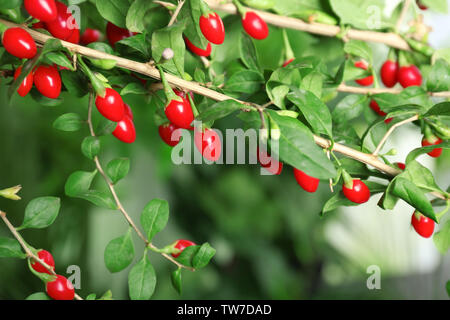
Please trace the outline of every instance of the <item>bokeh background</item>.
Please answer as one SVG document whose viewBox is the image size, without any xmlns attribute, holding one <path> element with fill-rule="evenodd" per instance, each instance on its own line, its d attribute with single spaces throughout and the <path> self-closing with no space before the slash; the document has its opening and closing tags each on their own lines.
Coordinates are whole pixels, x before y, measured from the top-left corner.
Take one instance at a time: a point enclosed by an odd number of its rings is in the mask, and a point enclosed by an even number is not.
<svg viewBox="0 0 450 320">
<path fill-rule="evenodd" d="M 199 272 L 183 272 L 183 293 L 180 297 L 170 285 L 170 273 L 175 267 L 155 253 L 150 255 L 158 277 L 154 299 L 446 299 L 445 282 L 450 279 L 450 258 L 441 256 L 430 239 L 420 238 L 410 227 L 411 207 L 401 202 L 392 212 L 385 212 L 376 206 L 379 196 L 373 197 L 369 203 L 353 208 L 342 208 L 320 219 L 318 213 L 331 194 L 326 183 L 322 183 L 318 192 L 312 195 L 306 193 L 296 184 L 291 168 L 286 166 L 281 176 L 262 176 L 258 165 L 213 166 L 203 165 L 172 165 L 170 155 L 171 149 L 162 143 L 153 122 L 154 108 L 142 97 L 127 95 L 124 99 L 133 107 L 138 136 L 136 143 L 130 146 L 118 142 L 112 137 L 102 138 L 102 163 L 117 157 L 131 157 L 131 174 L 117 186 L 125 206 L 136 221 L 147 202 L 156 197 L 167 199 L 170 205 L 170 219 L 167 229 L 155 238 L 155 244 L 162 246 L 180 238 L 186 238 L 200 243 L 209 241 L 218 251 L 210 266 Z M 55 223 L 46 230 L 24 230 L 23 237 L 37 248 L 44 248 L 52 252 L 57 263 L 57 271 L 63 274 L 69 264 L 81 267 L 81 297 L 93 292 L 99 295 L 111 288 L 115 299 L 127 299 L 127 275 L 130 268 L 118 274 L 111 274 L 103 263 L 103 251 L 108 242 L 124 233 L 128 226 L 118 212 L 99 209 L 82 200 L 68 198 L 64 194 L 64 182 L 74 170 L 94 170 L 93 164 L 80 153 L 80 143 L 88 133 L 87 128 L 77 133 L 62 133 L 52 128 L 52 123 L 58 116 L 67 112 L 86 114 L 87 99 L 75 99 L 65 92 L 63 104 L 53 107 L 40 105 L 28 97 L 23 99 L 17 96 L 8 104 L 6 97 L 7 84 L 3 79 L 0 85 L 0 188 L 21 184 L 23 201 L 16 202 L 0 199 L 0 206 L 16 226 L 22 222 L 25 205 L 34 197 L 50 195 L 62 198 L 61 212 Z M 0 299 L 23 299 L 30 294 L 44 290 L 42 283 L 30 273 L 24 260 L 0 259 Z M 341 53 L 341 44 L 337 39 L 315 37 L 301 32 L 289 31 L 296 56 L 320 55 L 332 65 Z M 396 146 L 398 153 L 391 161 L 403 161 L 410 150 L 420 146 L 421 135 L 417 128 L 410 126 L 397 130 L 386 149 Z M 429 38 L 435 48 L 450 48 L 449 17 L 425 11 L 426 22 L 435 30 Z M 269 68 L 278 63 L 281 33 L 273 28 L 269 39 L 257 44 L 261 62 Z M 449 153 L 436 160 L 423 156 L 418 160 L 435 172 L 438 185 L 446 189 L 450 180 Z M 367 267 L 378 265 L 382 272 L 381 290 L 367 290 Z M 219 129 L 243 127 L 241 121 L 233 116 L 216 123 Z M 377 68 L 382 65 L 388 49 L 381 45 L 371 45 L 376 54 Z M 232 53 L 214 52 L 217 61 L 226 61 Z M 0 236 L 10 236 L 5 226 L 0 225 Z M 136 252 L 141 252 L 142 245 L 136 237 Z M 232 23 L 236 17 L 226 17 L 226 24 Z M 103 181 L 99 179 L 95 182 L 104 188 Z M 334 102 L 341 101 L 342 94 Z"/>
</svg>

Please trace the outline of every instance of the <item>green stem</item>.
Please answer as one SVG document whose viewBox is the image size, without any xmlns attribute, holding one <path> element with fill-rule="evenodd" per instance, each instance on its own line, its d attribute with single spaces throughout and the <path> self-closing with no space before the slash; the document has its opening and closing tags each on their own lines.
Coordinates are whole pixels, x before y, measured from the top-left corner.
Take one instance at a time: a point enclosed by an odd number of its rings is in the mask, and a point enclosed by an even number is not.
<svg viewBox="0 0 450 320">
<path fill-rule="evenodd" d="M 236 6 L 238 11 L 242 18 L 244 18 L 247 11 L 245 7 L 237 0 L 233 0 L 233 4 Z"/>
<path fill-rule="evenodd" d="M 286 61 L 288 61 L 292 59 L 295 59 L 295 55 L 293 51 L 290 43 L 288 37 L 286 29 L 282 29 L 282 32 L 284 44 L 285 49 Z"/>
<path fill-rule="evenodd" d="M 171 87 L 168 82 L 166 78 L 163 70 L 161 66 L 159 65 L 157 65 L 158 71 L 159 69 L 161 79 L 166 97 L 167 99 L 167 103 L 169 103 L 173 100 L 180 101 L 182 101 L 182 98 L 176 95 Z"/>
</svg>

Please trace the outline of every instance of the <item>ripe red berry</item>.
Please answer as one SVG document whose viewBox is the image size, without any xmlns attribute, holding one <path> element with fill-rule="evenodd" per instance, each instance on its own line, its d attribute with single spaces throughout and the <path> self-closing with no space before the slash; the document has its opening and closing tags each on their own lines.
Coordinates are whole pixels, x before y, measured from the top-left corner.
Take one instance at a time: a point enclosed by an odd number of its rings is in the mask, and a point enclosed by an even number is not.
<svg viewBox="0 0 450 320">
<path fill-rule="evenodd" d="M 421 10 L 427 10 L 428 8 L 428 7 L 422 4 L 420 0 L 417 0 L 416 2 L 418 6 Z"/>
<path fill-rule="evenodd" d="M 422 142 L 422 146 L 424 147 L 428 146 L 437 145 L 441 143 L 442 143 L 442 139 L 441 139 L 438 137 L 435 138 L 437 139 L 433 142 L 428 141 L 426 138 L 423 138 Z M 435 148 L 434 150 L 428 153 L 428 155 L 432 157 L 437 158 L 442 154 L 442 148 Z"/>
<path fill-rule="evenodd" d="M 55 263 L 53 257 L 51 253 L 45 250 L 40 250 L 38 253 L 38 258 L 40 258 L 46 264 L 54 269 L 55 265 Z M 44 273 L 51 274 L 42 264 L 35 261 L 31 264 L 31 265 L 34 270 L 40 273 Z"/>
<path fill-rule="evenodd" d="M 190 246 L 192 246 L 197 245 L 193 242 L 188 240 L 177 240 L 177 241 L 174 247 L 180 250 L 180 252 L 176 253 L 172 253 L 172 255 L 175 259 L 176 258 L 181 254 L 184 249 Z"/>
<path fill-rule="evenodd" d="M 382 81 L 385 86 L 389 88 L 391 88 L 395 86 L 395 85 L 398 81 L 398 75 L 399 67 L 398 63 L 390 60 L 387 60 L 383 65 L 380 72 Z"/>
<path fill-rule="evenodd" d="M 355 82 L 362 86 L 369 86 L 373 84 L 373 77 L 371 74 L 370 76 L 360 79 L 355 80 Z M 364 62 L 363 61 L 359 61 L 354 64 L 356 66 L 354 67 L 360 68 L 366 70 L 368 69 L 368 65 Z"/>
<path fill-rule="evenodd" d="M 81 44 L 86 45 L 91 44 L 89 43 L 97 42 L 100 40 L 101 34 L 99 30 L 88 28 L 86 28 L 86 29 L 82 36 L 80 40 Z"/>
<path fill-rule="evenodd" d="M 106 35 L 109 42 L 113 47 L 115 46 L 116 42 L 132 36 L 138 34 L 133 32 L 132 32 L 124 28 L 121 28 L 117 26 L 110 22 L 107 23 L 106 31 Z"/>
<path fill-rule="evenodd" d="M 415 230 L 418 234 L 425 238 L 429 238 L 433 234 L 435 226 L 435 222 L 431 219 L 416 211 L 417 212 L 414 212 L 411 218 L 411 223 Z"/>
<path fill-rule="evenodd" d="M 374 111 L 380 116 L 385 117 L 387 114 L 381 110 L 378 104 L 375 100 L 371 100 L 370 105 L 369 103 L 370 108 Z M 384 121 L 386 124 L 390 123 L 393 119 L 394 118 L 389 118 Z"/>
<path fill-rule="evenodd" d="M 203 132 L 195 130 L 194 135 L 194 142 L 196 147 L 200 152 L 204 158 L 208 160 L 213 162 L 219 160 L 221 155 L 221 151 L 222 147 L 220 138 L 218 134 L 214 130 L 206 128 Z"/>
<path fill-rule="evenodd" d="M 113 89 L 109 88 L 106 88 L 105 97 L 97 96 L 95 103 L 98 110 L 104 117 L 112 121 L 117 122 L 123 119 L 125 112 L 125 108 L 124 103 L 120 94 Z"/>
<path fill-rule="evenodd" d="M 33 72 L 30 72 L 25 78 L 17 91 L 19 95 L 23 97 L 27 95 L 31 89 L 33 84 Z M 17 68 L 14 74 L 14 80 L 16 80 L 20 75 L 22 70 L 22 66 L 21 66 Z"/>
<path fill-rule="evenodd" d="M 199 56 L 202 56 L 207 57 L 211 54 L 212 48 L 211 44 L 209 42 L 207 45 L 206 49 L 203 49 L 199 48 L 192 43 L 187 37 L 184 37 L 185 42 L 189 50 L 195 54 Z"/>
<path fill-rule="evenodd" d="M 398 74 L 398 80 L 401 85 L 405 88 L 412 86 L 421 86 L 422 82 L 422 76 L 420 70 L 414 65 L 409 65 L 411 66 L 406 66 L 400 67 Z"/>
<path fill-rule="evenodd" d="M 167 124 L 160 125 L 158 130 L 161 138 L 166 144 L 172 147 L 176 146 L 179 142 L 180 140 L 179 138 L 174 140 L 172 140 L 172 136 L 175 130 L 179 129 L 178 127 L 171 123 L 167 123 Z"/>
<path fill-rule="evenodd" d="M 305 191 L 312 193 L 316 192 L 318 188 L 320 180 L 311 176 L 308 175 L 304 172 L 295 168 L 294 169 L 294 175 L 297 182 Z"/>
<path fill-rule="evenodd" d="M 18 58 L 25 59 L 30 59 L 34 57 L 37 52 L 37 48 L 34 40 L 29 33 L 25 30 L 21 28 L 16 27 L 7 29 L 3 34 L 2 42 L 4 47 L 7 52 Z"/>
<path fill-rule="evenodd" d="M 65 40 L 67 41 L 74 44 L 79 44 L 80 40 L 80 32 L 79 28 L 75 28 L 77 29 L 74 29 L 72 35 L 67 39 Z"/>
<path fill-rule="evenodd" d="M 403 163 L 398 162 L 394 164 L 400 169 L 403 170 L 405 170 L 406 166 L 404 163 Z"/>
<path fill-rule="evenodd" d="M 201 16 L 199 21 L 199 25 L 202 33 L 209 42 L 219 45 L 223 43 L 225 36 L 225 32 L 223 23 L 220 17 L 217 13 L 211 13 L 207 16 L 203 15 Z"/>
<path fill-rule="evenodd" d="M 295 60 L 293 59 L 295 58 L 292 58 L 288 60 L 283 63 L 282 67 L 286 67 L 288 65 Z"/>
<path fill-rule="evenodd" d="M 68 7 L 62 2 L 56 1 L 57 13 L 57 17 L 54 21 L 46 22 L 46 29 L 55 37 L 62 40 L 66 40 L 70 39 L 75 29 L 78 29 L 76 22 L 72 16 L 68 11 Z"/>
<path fill-rule="evenodd" d="M 194 116 L 191 105 L 190 105 L 189 101 L 181 97 L 182 101 L 175 100 L 171 100 L 169 104 L 165 107 L 165 113 L 169 121 L 177 126 L 181 128 L 187 129 L 191 129 L 191 124 L 194 120 Z"/>
<path fill-rule="evenodd" d="M 352 188 L 347 188 L 344 183 L 343 188 L 343 192 L 346 198 L 351 201 L 355 203 L 361 204 L 366 202 L 369 200 L 370 196 L 370 192 L 369 188 L 365 185 L 365 183 L 358 179 L 354 179 Z"/>
<path fill-rule="evenodd" d="M 49 22 L 55 20 L 57 17 L 57 8 L 54 0 L 24 0 L 24 4 L 25 8 L 30 15 L 34 18 L 44 22 Z"/>
<path fill-rule="evenodd" d="M 39 92 L 46 97 L 53 99 L 55 99 L 59 97 L 61 90 L 62 83 L 61 82 L 61 78 L 57 69 L 55 66 L 39 66 L 36 70 L 34 74 L 34 84 Z"/>
<path fill-rule="evenodd" d="M 245 31 L 252 37 L 258 40 L 260 40 L 264 39 L 268 36 L 269 32 L 269 31 L 268 27 L 265 21 L 258 15 L 254 12 L 252 11 L 248 11 L 245 15 L 242 20 L 242 24 Z"/>
<path fill-rule="evenodd" d="M 136 140 L 136 134 L 135 127 L 133 122 L 129 117 L 125 116 L 124 116 L 122 120 L 118 122 L 116 127 L 114 131 L 113 130 L 113 135 L 122 142 L 131 144 L 132 143 Z"/>
<path fill-rule="evenodd" d="M 131 108 L 128 104 L 124 103 L 125 112 L 125 116 L 132 120 L 134 119 L 134 116 Z"/>
<path fill-rule="evenodd" d="M 75 291 L 73 286 L 71 282 L 67 280 L 64 276 L 58 275 L 57 275 L 55 280 L 51 281 L 46 284 L 46 291 L 49 296 L 55 300 L 73 300 L 75 295 Z"/>
<path fill-rule="evenodd" d="M 266 150 L 257 148 L 258 154 L 257 159 L 261 166 L 262 167 L 264 168 L 269 172 L 274 175 L 280 175 L 282 171 L 283 167 L 283 163 L 274 159 L 269 155 L 268 154 Z"/>
</svg>

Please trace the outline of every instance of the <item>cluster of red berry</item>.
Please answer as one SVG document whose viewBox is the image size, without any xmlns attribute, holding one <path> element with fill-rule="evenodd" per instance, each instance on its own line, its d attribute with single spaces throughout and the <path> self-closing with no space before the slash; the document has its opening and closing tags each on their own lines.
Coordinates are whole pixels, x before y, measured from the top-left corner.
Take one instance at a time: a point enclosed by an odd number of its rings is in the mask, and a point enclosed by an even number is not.
<svg viewBox="0 0 450 320">
<path fill-rule="evenodd" d="M 197 55 L 206 57 L 210 55 L 212 50 L 211 43 L 218 45 L 223 44 L 225 37 L 225 31 L 222 19 L 220 17 L 217 13 L 213 12 L 208 13 L 204 14 L 200 17 L 199 22 L 200 29 L 203 35 L 208 41 L 207 48 L 203 49 L 196 46 L 185 36 L 184 37 L 185 43 L 189 50 Z"/>
<path fill-rule="evenodd" d="M 194 143 L 196 147 L 207 160 L 212 161 L 217 161 L 221 155 L 221 142 L 220 138 L 216 132 L 209 128 L 200 129 L 192 127 L 192 123 L 194 120 L 194 116 L 191 104 L 185 92 L 174 89 L 174 92 L 178 98 L 169 100 L 165 108 L 165 114 L 169 122 L 159 126 L 159 133 L 162 140 L 171 147 L 176 146 L 180 141 L 180 135 L 174 134 L 176 130 L 181 129 L 194 130 Z M 189 93 L 191 99 L 193 100 L 193 94 Z"/>
<path fill-rule="evenodd" d="M 34 24 L 32 28 L 42 28 L 47 30 L 56 38 L 77 44 L 80 42 L 80 30 L 65 4 L 54 0 L 25 0 L 24 5 L 29 14 L 40 21 Z M 124 103 L 120 95 L 113 89 L 107 88 L 104 97 L 97 96 L 95 103 L 100 113 L 106 118 L 118 123 L 112 134 L 118 139 L 126 143 L 133 143 L 137 137 L 133 121 L 133 115 L 130 107 Z M 56 99 L 60 96 L 62 84 L 57 65 L 40 65 L 29 73 L 18 88 L 19 95 L 23 97 L 27 95 L 34 84 L 38 91 L 47 98 Z M 9 28 L 4 32 L 2 42 L 6 50 L 16 57 L 23 59 L 31 59 L 36 55 L 37 51 L 36 43 L 27 31 L 21 28 Z M 129 31 L 108 23 L 107 30 L 108 39 L 112 46 L 121 39 L 134 35 Z M 81 39 L 85 44 L 98 41 L 101 35 L 98 30 L 87 29 Z M 22 71 L 22 67 L 18 67 L 14 74 L 14 79 L 18 78 Z"/>
<path fill-rule="evenodd" d="M 184 38 L 187 48 L 196 55 L 207 57 L 211 54 L 212 48 L 211 43 L 218 45 L 223 44 L 225 37 L 225 31 L 223 23 L 219 15 L 214 12 L 210 12 L 201 16 L 199 22 L 200 29 L 204 37 L 209 41 L 205 50 L 196 46 L 185 36 Z M 241 12 L 242 20 L 242 25 L 245 31 L 252 37 L 259 40 L 265 39 L 268 36 L 269 30 L 266 22 L 253 11 L 248 11 L 244 12 Z"/>
<path fill-rule="evenodd" d="M 56 300 L 73 300 L 75 295 L 74 287 L 70 281 L 63 276 L 59 275 L 56 275 L 56 278 L 51 280 L 46 283 L 46 291 L 48 295 L 52 298 Z M 46 264 L 53 269 L 55 268 L 55 264 L 54 259 L 51 253 L 45 250 L 40 250 L 37 254 L 39 259 L 40 259 Z M 32 262 L 31 267 L 37 272 L 42 273 L 46 273 L 52 275 L 42 264 L 37 262 Z"/>
<path fill-rule="evenodd" d="M 27 95 L 32 88 L 33 84 L 41 94 L 48 98 L 55 99 L 59 97 L 62 85 L 57 66 L 41 65 L 32 70 L 25 78 L 18 89 L 19 95 L 23 97 Z M 37 47 L 35 41 L 27 31 L 21 28 L 16 27 L 7 29 L 3 34 L 2 43 L 6 51 L 17 58 L 24 59 L 31 59 L 35 57 L 37 53 Z M 25 7 L 33 17 L 39 17 L 45 20 L 47 24 L 52 25 L 55 23 L 53 19 L 57 19 L 56 5 L 54 1 L 43 1 L 25 0 Z M 22 67 L 18 67 L 14 74 L 14 79 L 18 78 L 22 71 Z M 52 30 L 58 30 L 55 26 Z"/>
</svg>

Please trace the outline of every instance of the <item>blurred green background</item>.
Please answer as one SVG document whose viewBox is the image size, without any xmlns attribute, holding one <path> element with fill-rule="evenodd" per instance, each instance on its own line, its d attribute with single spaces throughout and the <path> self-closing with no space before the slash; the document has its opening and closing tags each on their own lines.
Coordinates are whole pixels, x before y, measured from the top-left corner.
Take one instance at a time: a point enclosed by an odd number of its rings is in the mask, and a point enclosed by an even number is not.
<svg viewBox="0 0 450 320">
<path fill-rule="evenodd" d="M 401 299 L 405 298 L 446 299 L 445 283 L 450 277 L 450 261 L 440 256 L 430 239 L 426 240 L 416 235 L 409 225 L 412 209 L 403 203 L 392 212 L 384 212 L 375 206 L 379 195 L 365 205 L 349 209 L 343 208 L 321 219 L 318 214 L 330 194 L 327 184 L 322 182 L 319 191 L 312 195 L 305 192 L 296 184 L 291 168 L 286 165 L 281 176 L 261 176 L 259 166 L 173 165 L 170 158 L 171 149 L 162 143 L 153 122 L 154 110 L 142 97 L 127 95 L 125 99 L 133 108 L 138 137 L 136 143 L 130 146 L 118 142 L 111 136 L 102 138 L 102 163 L 117 157 L 131 157 L 131 174 L 117 186 L 125 207 L 136 221 L 147 202 L 156 197 L 167 199 L 170 205 L 170 217 L 167 229 L 155 238 L 155 244 L 162 246 L 182 237 L 199 243 L 208 242 L 218 251 L 209 267 L 198 272 L 183 271 L 183 293 L 180 297 L 171 286 L 169 277 L 175 266 L 154 253 L 150 255 L 158 277 L 154 299 Z M 21 184 L 23 201 L 15 202 L 0 199 L 0 208 L 6 212 L 14 225 L 21 225 L 25 205 L 35 197 L 50 195 L 62 198 L 61 212 L 55 223 L 48 229 L 23 231 L 24 238 L 33 246 L 51 251 L 55 258 L 58 272 L 63 274 L 71 264 L 81 267 L 81 290 L 76 291 L 83 297 L 92 292 L 99 295 L 111 288 L 115 299 L 128 299 L 127 276 L 129 269 L 112 275 L 103 264 L 103 251 L 109 241 L 125 233 L 127 226 L 120 213 L 97 208 L 82 200 L 68 198 L 64 194 L 64 182 L 74 170 L 94 170 L 93 164 L 80 153 L 81 140 L 88 134 L 87 128 L 77 133 L 63 133 L 52 128 L 53 120 L 66 112 L 76 112 L 86 116 L 88 99 L 76 99 L 64 92 L 64 103 L 56 107 L 40 106 L 29 97 L 21 98 L 16 95 L 10 104 L 6 100 L 7 83 L 0 83 L 0 188 Z M 30 273 L 24 260 L 0 259 L 0 299 L 23 299 L 30 294 L 43 290 L 43 284 Z M 316 37 L 292 30 L 289 34 L 297 56 L 316 55 L 333 65 L 342 56 L 341 43 L 335 39 Z M 409 151 L 420 145 L 420 134 L 416 128 L 401 128 L 393 137 L 388 147 L 396 146 L 400 152 L 391 160 L 402 161 Z M 282 58 L 279 52 L 280 33 L 273 28 L 270 38 L 257 44 L 262 64 L 269 68 L 279 64 Z M 421 156 L 420 161 L 437 173 L 437 183 L 445 188 L 449 180 L 449 154 L 445 154 L 437 161 Z M 380 266 L 382 274 L 381 290 L 367 290 L 367 268 L 372 265 Z M 427 13 L 427 22 L 433 22 L 435 30 L 448 30 L 448 17 Z M 219 129 L 242 127 L 242 123 L 233 116 L 216 123 Z M 388 50 L 380 45 L 372 45 L 376 53 L 375 61 L 381 66 Z M 432 39 L 435 47 L 450 47 L 450 41 L 448 37 Z M 230 60 L 230 54 L 215 52 L 215 59 L 219 64 Z M 9 236 L 6 226 L 0 226 L 0 236 Z M 140 252 L 143 246 L 135 237 L 136 253 Z M 95 182 L 104 188 L 103 181 L 99 179 Z"/>
</svg>

